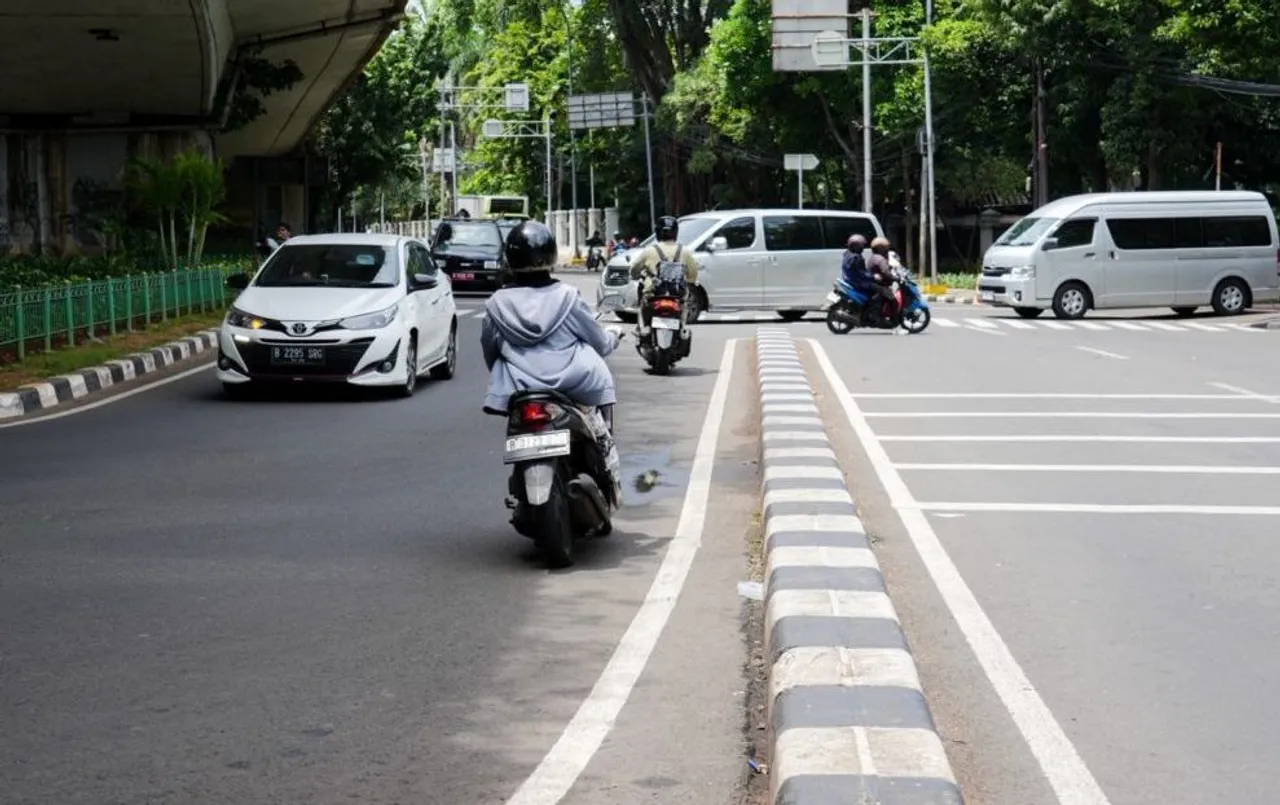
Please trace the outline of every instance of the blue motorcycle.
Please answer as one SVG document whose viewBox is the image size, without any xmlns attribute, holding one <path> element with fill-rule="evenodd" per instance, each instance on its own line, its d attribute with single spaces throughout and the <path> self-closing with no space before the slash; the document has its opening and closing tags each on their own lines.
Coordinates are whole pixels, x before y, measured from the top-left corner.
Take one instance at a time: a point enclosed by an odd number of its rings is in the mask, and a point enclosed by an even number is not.
<svg viewBox="0 0 1280 805">
<path fill-rule="evenodd" d="M 892 270 L 892 282 L 891 289 L 897 302 L 897 314 L 891 314 L 884 303 L 884 309 L 876 310 L 873 306 L 881 300 L 873 300 L 865 293 L 849 284 L 841 276 L 827 297 L 827 327 L 834 334 L 845 334 L 858 327 L 887 330 L 903 329 L 910 334 L 919 334 L 927 328 L 931 320 L 931 312 L 918 287 L 904 267 L 896 264 Z"/>
</svg>

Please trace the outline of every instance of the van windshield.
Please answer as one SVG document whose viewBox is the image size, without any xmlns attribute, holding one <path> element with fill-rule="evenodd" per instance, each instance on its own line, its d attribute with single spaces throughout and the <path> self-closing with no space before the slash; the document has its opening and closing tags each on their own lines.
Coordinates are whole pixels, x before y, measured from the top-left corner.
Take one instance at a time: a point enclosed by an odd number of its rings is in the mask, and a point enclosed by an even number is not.
<svg viewBox="0 0 1280 805">
<path fill-rule="evenodd" d="M 994 243 L 998 246 L 1011 246 L 1015 247 L 1032 246 L 1058 223 L 1060 219 L 1052 218 L 1025 217 L 1021 219 L 1008 230 Z"/>
</svg>

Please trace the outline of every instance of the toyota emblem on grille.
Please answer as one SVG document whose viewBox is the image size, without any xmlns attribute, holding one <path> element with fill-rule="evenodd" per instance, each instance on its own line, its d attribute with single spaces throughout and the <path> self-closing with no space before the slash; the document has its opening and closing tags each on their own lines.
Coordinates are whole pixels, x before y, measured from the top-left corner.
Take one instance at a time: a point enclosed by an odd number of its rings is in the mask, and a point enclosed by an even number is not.
<svg viewBox="0 0 1280 805">
<path fill-rule="evenodd" d="M 297 335 L 301 335 L 305 333 L 307 329 L 305 324 L 301 323 L 295 323 L 292 327 L 293 333 Z"/>
</svg>

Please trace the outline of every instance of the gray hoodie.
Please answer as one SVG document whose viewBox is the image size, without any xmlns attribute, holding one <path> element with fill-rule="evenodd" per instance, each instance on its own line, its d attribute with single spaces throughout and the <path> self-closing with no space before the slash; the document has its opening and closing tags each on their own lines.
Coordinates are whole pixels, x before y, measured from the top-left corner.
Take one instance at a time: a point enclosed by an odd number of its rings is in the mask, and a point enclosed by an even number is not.
<svg viewBox="0 0 1280 805">
<path fill-rule="evenodd" d="M 486 301 L 486 314 L 482 327 L 481 346 L 490 377 L 484 405 L 487 409 L 506 412 L 510 395 L 520 390 L 556 390 L 584 405 L 597 406 L 617 403 L 615 385 L 604 357 L 612 353 L 618 344 L 618 337 L 600 328 L 578 289 L 560 282 L 552 282 L 539 287 L 519 286 L 502 288 Z"/>
</svg>

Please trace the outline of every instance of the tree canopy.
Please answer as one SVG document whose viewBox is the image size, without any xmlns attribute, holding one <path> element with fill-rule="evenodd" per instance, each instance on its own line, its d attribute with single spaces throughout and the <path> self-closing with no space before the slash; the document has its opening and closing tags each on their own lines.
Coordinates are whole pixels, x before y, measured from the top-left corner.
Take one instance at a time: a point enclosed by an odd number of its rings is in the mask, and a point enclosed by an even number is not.
<svg viewBox="0 0 1280 805">
<path fill-rule="evenodd" d="M 407 21 L 326 117 L 318 141 L 336 165 L 338 191 L 344 198 L 381 187 L 408 207 L 421 199 L 417 140 L 439 140 L 438 80 L 449 73 L 456 85 L 497 89 L 512 81 L 530 85 L 531 110 L 514 116 L 537 121 L 554 114 L 553 199 L 544 199 L 545 147 L 537 140 L 487 140 L 479 135 L 486 114 L 464 115 L 457 132 L 467 163 L 461 182 L 463 192 L 528 194 L 537 208 L 569 206 L 568 135 L 564 112 L 571 68 L 574 93 L 628 90 L 646 94 L 655 104 L 654 152 L 660 211 L 684 213 L 720 206 L 795 204 L 795 176 L 783 170 L 784 152 L 815 152 L 823 162 L 809 179 L 808 195 L 834 206 L 859 207 L 862 183 L 861 69 L 812 75 L 772 72 L 770 0 L 586 0 L 577 7 L 559 0 L 436 0 Z M 1032 114 L 1037 69 L 1042 70 L 1047 100 L 1047 144 L 1051 196 L 1114 188 L 1183 189 L 1212 187 L 1216 145 L 1223 144 L 1223 185 L 1265 190 L 1280 178 L 1280 62 L 1271 56 L 1280 44 L 1280 2 L 1256 0 L 935 0 L 933 23 L 926 27 L 922 0 L 874 0 L 875 36 L 923 37 L 931 64 L 939 212 L 1024 203 L 1033 150 Z M 922 69 L 912 65 L 878 65 L 872 69 L 874 202 L 877 211 L 901 211 L 912 204 L 921 178 L 916 136 L 924 120 Z M 598 205 L 618 200 L 630 229 L 648 224 L 643 128 L 636 128 L 601 131 L 577 137 L 580 204 L 586 205 L 588 167 L 594 165 Z"/>
</svg>

